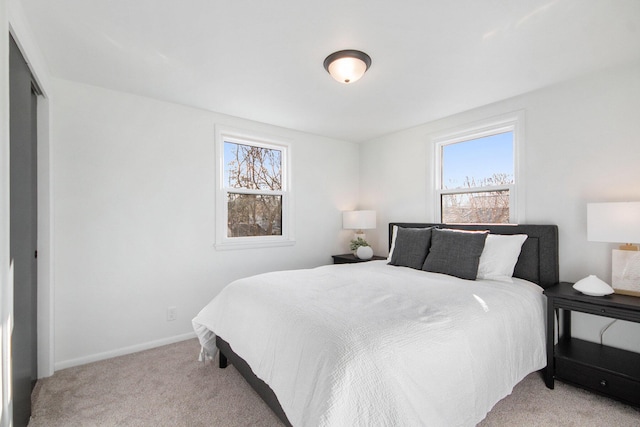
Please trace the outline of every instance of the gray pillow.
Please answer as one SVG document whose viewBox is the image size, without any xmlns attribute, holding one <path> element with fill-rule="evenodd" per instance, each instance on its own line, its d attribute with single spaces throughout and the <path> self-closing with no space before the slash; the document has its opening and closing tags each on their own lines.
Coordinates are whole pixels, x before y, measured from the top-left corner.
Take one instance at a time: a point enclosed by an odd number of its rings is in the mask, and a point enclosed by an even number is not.
<svg viewBox="0 0 640 427">
<path fill-rule="evenodd" d="M 482 253 L 487 235 L 487 233 L 464 232 L 460 232 L 441 229 L 432 229 L 431 247 L 423 265 L 422 270 L 450 275 L 470 280 L 475 280 L 477 275 L 479 260 Z"/>
<path fill-rule="evenodd" d="M 429 249 L 431 241 L 431 227 L 427 228 L 406 228 L 398 227 L 396 233 L 395 244 L 389 265 L 404 266 L 420 270 L 423 265 Z"/>
</svg>

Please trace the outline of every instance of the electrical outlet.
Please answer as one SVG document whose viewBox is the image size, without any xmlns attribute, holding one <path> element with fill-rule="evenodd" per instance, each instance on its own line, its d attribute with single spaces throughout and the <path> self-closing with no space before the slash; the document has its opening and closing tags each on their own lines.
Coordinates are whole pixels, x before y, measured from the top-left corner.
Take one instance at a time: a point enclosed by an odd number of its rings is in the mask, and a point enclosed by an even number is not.
<svg viewBox="0 0 640 427">
<path fill-rule="evenodd" d="M 173 321 L 177 319 L 177 308 L 174 306 L 172 306 L 167 308 L 167 321 Z"/>
</svg>

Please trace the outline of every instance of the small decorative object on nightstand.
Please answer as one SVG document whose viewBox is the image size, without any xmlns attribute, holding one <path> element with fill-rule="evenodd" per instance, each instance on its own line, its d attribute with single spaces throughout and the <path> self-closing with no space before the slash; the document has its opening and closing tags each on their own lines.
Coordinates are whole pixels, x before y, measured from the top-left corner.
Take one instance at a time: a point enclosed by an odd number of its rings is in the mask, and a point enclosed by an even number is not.
<svg viewBox="0 0 640 427">
<path fill-rule="evenodd" d="M 351 253 L 349 254 L 333 255 L 333 264 L 343 264 L 354 263 L 365 262 L 375 260 L 385 260 L 387 257 L 377 256 L 373 255 L 370 259 L 364 260 L 366 259 L 361 259 L 355 256 L 355 255 Z"/>
<path fill-rule="evenodd" d="M 355 255 L 360 259 L 364 260 L 368 260 L 372 258 L 373 256 L 373 249 L 369 246 L 361 246 L 357 248 L 356 253 Z"/>
<path fill-rule="evenodd" d="M 575 311 L 594 315 L 640 323 L 640 298 L 624 295 L 613 294 L 605 296 L 590 296 L 582 294 L 573 288 L 571 283 L 560 283 L 543 291 L 547 298 L 547 365 L 545 379 L 548 388 L 554 389 L 554 379 L 557 378 L 590 390 L 613 397 L 636 406 L 640 406 L 640 354 L 598 343 L 583 340 L 571 337 L 571 313 Z M 554 343 L 556 318 L 559 309 L 562 309 L 562 325 L 557 344 Z"/>
<path fill-rule="evenodd" d="M 594 275 L 590 275 L 585 278 L 580 280 L 573 285 L 573 288 L 577 290 L 586 295 L 595 296 L 601 296 L 613 294 L 614 290 L 606 283 Z"/>
<path fill-rule="evenodd" d="M 364 260 L 368 260 L 372 258 L 373 254 L 373 250 L 367 241 L 360 237 L 355 238 L 357 239 L 351 240 L 350 245 L 351 250 L 357 258 Z"/>
</svg>

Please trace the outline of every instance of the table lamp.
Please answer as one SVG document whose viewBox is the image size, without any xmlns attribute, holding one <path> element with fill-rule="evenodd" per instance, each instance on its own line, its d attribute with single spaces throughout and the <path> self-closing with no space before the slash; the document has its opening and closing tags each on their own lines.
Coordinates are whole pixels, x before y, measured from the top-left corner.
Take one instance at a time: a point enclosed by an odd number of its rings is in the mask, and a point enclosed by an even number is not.
<svg viewBox="0 0 640 427">
<path fill-rule="evenodd" d="M 617 243 L 624 243 L 616 250 L 612 250 L 612 285 L 616 293 L 640 296 L 640 254 L 637 243 L 640 243 L 640 202 L 615 202 L 611 203 L 587 203 L 587 237 L 589 241 Z"/>
<path fill-rule="evenodd" d="M 361 238 L 366 241 L 366 236 L 363 230 L 376 228 L 376 212 L 372 210 L 358 210 L 354 211 L 343 211 L 343 229 L 350 229 L 355 230 L 353 239 Z"/>
</svg>

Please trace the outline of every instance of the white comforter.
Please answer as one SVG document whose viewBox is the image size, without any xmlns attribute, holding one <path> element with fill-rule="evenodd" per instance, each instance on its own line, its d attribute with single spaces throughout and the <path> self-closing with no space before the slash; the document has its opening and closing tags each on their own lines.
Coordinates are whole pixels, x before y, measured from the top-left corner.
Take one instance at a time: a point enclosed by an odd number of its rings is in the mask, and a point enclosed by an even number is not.
<svg viewBox="0 0 640 427">
<path fill-rule="evenodd" d="M 384 260 L 365 263 L 323 266 L 316 269 L 274 272 L 238 280 L 230 284 L 194 318 L 193 324 L 202 345 L 210 352 L 215 351 L 214 332 L 230 343 L 232 347 L 274 391 L 289 420 L 295 426 L 474 426 L 526 375 L 545 366 L 544 298 L 541 287 L 515 278 L 513 284 L 489 281 L 468 281 L 449 276 L 387 265 Z"/>
</svg>

